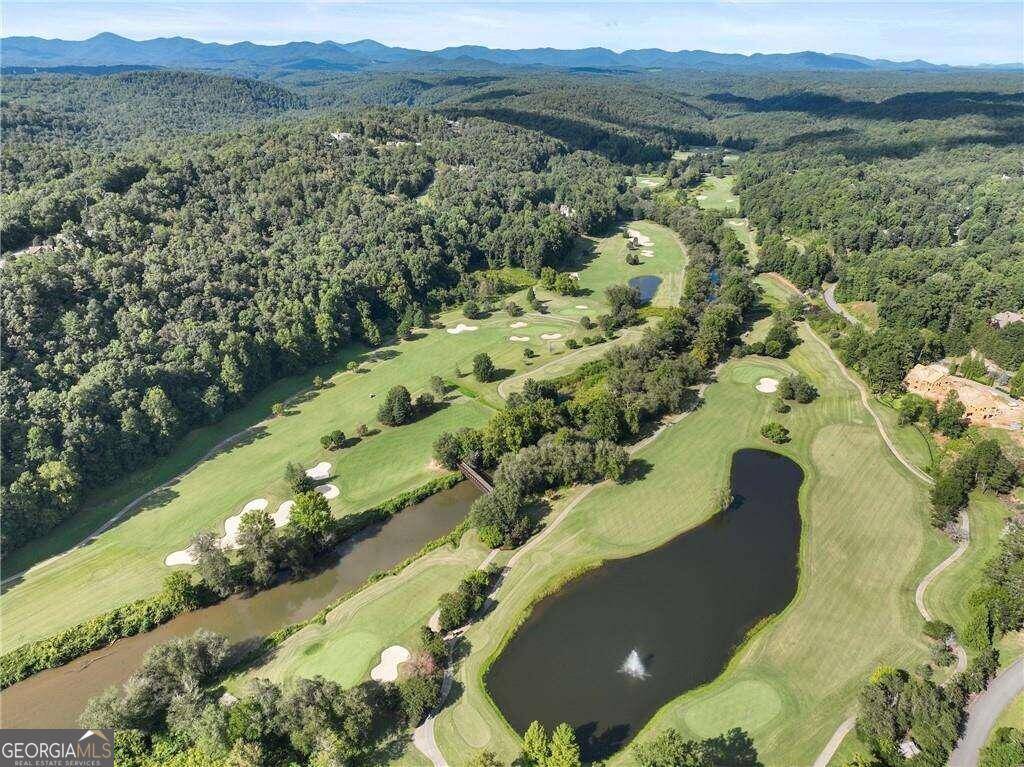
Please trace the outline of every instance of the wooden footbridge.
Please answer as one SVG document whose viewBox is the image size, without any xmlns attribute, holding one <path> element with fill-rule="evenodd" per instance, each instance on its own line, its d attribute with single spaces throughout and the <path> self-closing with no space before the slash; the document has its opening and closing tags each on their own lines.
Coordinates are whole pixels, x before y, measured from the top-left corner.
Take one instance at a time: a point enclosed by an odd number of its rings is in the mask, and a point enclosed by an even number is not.
<svg viewBox="0 0 1024 767">
<path fill-rule="evenodd" d="M 487 476 L 480 472 L 463 460 L 459 462 L 458 467 L 465 478 L 475 485 L 480 491 L 486 494 L 492 493 L 494 489 L 493 484 Z"/>
</svg>

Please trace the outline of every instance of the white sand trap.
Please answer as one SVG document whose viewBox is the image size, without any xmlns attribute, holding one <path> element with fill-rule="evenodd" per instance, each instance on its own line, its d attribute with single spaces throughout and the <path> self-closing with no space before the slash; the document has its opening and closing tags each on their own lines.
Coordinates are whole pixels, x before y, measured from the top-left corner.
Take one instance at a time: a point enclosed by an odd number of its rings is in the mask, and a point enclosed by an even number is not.
<svg viewBox="0 0 1024 767">
<path fill-rule="evenodd" d="M 242 517 L 250 511 L 264 511 L 269 503 L 265 497 L 248 502 L 241 512 L 226 519 L 224 524 L 225 534 L 220 541 L 221 548 L 237 548 L 237 537 Z"/>
<path fill-rule="evenodd" d="M 651 239 L 645 235 L 634 229 L 628 229 L 627 231 L 629 236 L 637 240 L 640 245 L 645 247 L 654 245 Z"/>
<path fill-rule="evenodd" d="M 707 195 L 705 194 L 699 194 L 695 196 L 698 201 L 703 201 L 707 199 Z"/>
<path fill-rule="evenodd" d="M 427 624 L 429 629 L 435 633 L 440 633 L 441 630 L 440 625 L 440 610 L 436 610 L 429 619 Z"/>
<path fill-rule="evenodd" d="M 395 645 L 387 648 L 381 652 L 381 662 L 371 670 L 370 675 L 371 679 L 380 682 L 394 682 L 398 676 L 398 665 L 409 660 L 411 656 L 410 651 L 403 646 Z"/>
<path fill-rule="evenodd" d="M 580 304 L 575 305 L 576 310 L 577 309 L 587 309 L 590 308 L 586 305 Z"/>
<path fill-rule="evenodd" d="M 328 462 L 320 462 L 314 467 L 305 471 L 306 475 L 311 479 L 318 480 L 327 479 L 330 475 L 332 464 Z"/>
<path fill-rule="evenodd" d="M 645 187 L 655 187 L 659 185 L 660 181 L 652 179 L 640 179 L 639 185 Z"/>
<path fill-rule="evenodd" d="M 270 516 L 273 521 L 275 526 L 276 527 L 282 527 L 287 524 L 290 518 L 291 512 L 295 504 L 295 500 L 289 500 L 280 504 L 276 512 Z"/>
<path fill-rule="evenodd" d="M 510 341 L 518 342 L 522 342 L 529 341 L 531 337 L 525 336 L 521 336 L 513 335 L 508 337 Z"/>
<path fill-rule="evenodd" d="M 773 393 L 777 390 L 779 383 L 777 379 L 766 377 L 761 377 L 755 387 L 759 392 L 766 393 Z"/>
<path fill-rule="evenodd" d="M 450 334 L 460 334 L 464 332 L 469 332 L 478 330 L 478 326 L 471 326 L 460 323 L 456 327 L 452 328 L 448 328 L 447 331 Z"/>
<path fill-rule="evenodd" d="M 543 340 L 557 340 L 562 338 L 562 334 L 558 333 L 544 333 L 546 334 L 541 334 L 540 338 Z"/>
<path fill-rule="evenodd" d="M 337 497 L 341 494 L 339 488 L 333 484 L 325 484 L 314 487 L 314 491 L 324 496 L 324 498 L 329 500 Z"/>
<path fill-rule="evenodd" d="M 569 276 L 573 278 L 578 280 L 580 276 L 580 272 L 571 272 Z"/>
<path fill-rule="evenodd" d="M 651 258 L 655 255 L 653 251 L 651 250 L 642 250 L 641 255 L 646 258 Z"/>
<path fill-rule="evenodd" d="M 510 328 L 515 329 L 523 328 L 528 326 L 528 323 L 523 321 L 518 321 L 511 323 Z"/>
<path fill-rule="evenodd" d="M 181 565 L 195 565 L 195 558 L 190 548 L 173 552 L 165 557 L 164 564 L 169 567 Z"/>
</svg>

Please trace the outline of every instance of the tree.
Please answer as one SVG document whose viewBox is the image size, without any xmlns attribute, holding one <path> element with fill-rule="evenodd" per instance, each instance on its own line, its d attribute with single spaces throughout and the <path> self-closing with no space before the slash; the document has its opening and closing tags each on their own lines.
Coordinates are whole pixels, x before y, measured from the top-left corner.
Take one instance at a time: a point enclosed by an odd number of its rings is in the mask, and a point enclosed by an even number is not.
<svg viewBox="0 0 1024 767">
<path fill-rule="evenodd" d="M 285 407 L 283 403 L 278 402 L 273 404 L 271 409 L 274 417 L 279 417 L 284 416 L 285 412 Z"/>
<path fill-rule="evenodd" d="M 312 382 L 313 388 L 318 390 L 323 388 L 325 384 L 325 381 L 321 375 L 315 375 Z"/>
<path fill-rule="evenodd" d="M 545 767 L 548 753 L 548 739 L 543 725 L 538 721 L 533 721 L 529 726 L 523 736 L 523 761 L 531 767 Z"/>
<path fill-rule="evenodd" d="M 346 435 L 341 429 L 330 432 L 321 436 L 320 441 L 321 446 L 326 450 L 336 450 L 342 448 L 346 440 Z"/>
<path fill-rule="evenodd" d="M 484 383 L 492 381 L 495 375 L 495 367 L 491 358 L 487 353 L 481 352 L 474 356 L 473 361 L 473 373 L 477 381 Z"/>
<path fill-rule="evenodd" d="M 443 379 L 439 376 L 435 375 L 430 377 L 430 386 L 431 390 L 438 399 L 443 399 L 447 392 L 447 386 Z"/>
<path fill-rule="evenodd" d="M 409 391 L 405 386 L 397 385 L 389 390 L 378 411 L 378 420 L 388 426 L 397 426 L 407 423 L 412 419 L 414 412 Z"/>
<path fill-rule="evenodd" d="M 357 426 L 356 431 L 356 435 L 361 439 L 366 437 L 369 433 L 369 429 L 366 424 L 362 423 Z"/>
<path fill-rule="evenodd" d="M 762 426 L 761 431 L 762 436 L 777 444 L 782 444 L 789 441 L 789 430 L 777 422 L 769 422 Z"/>
<path fill-rule="evenodd" d="M 299 533 L 305 538 L 316 542 L 322 546 L 327 544 L 331 539 L 334 533 L 335 525 L 328 502 L 322 494 L 315 492 L 300 493 L 296 498 L 289 517 L 288 526 Z"/>
<path fill-rule="evenodd" d="M 527 288 L 525 301 L 531 310 L 536 311 L 540 310 L 540 303 L 537 298 L 534 288 L 532 286 Z"/>
<path fill-rule="evenodd" d="M 508 301 L 506 304 L 505 309 L 508 315 L 512 317 L 519 317 L 524 313 L 522 308 L 518 304 L 513 301 Z"/>
<path fill-rule="evenodd" d="M 492 751 L 485 750 L 477 753 L 469 763 L 468 767 L 505 767 L 504 762 L 503 764 Z"/>
<path fill-rule="evenodd" d="M 462 310 L 465 317 L 469 319 L 478 319 L 481 315 L 481 311 L 478 303 L 474 300 L 468 300 L 463 304 L 463 308 Z"/>
<path fill-rule="evenodd" d="M 1017 398 L 1024 398 L 1024 364 L 1023 362 L 1010 381 L 1009 388 L 1010 394 Z"/>
<path fill-rule="evenodd" d="M 314 482 L 301 465 L 293 462 L 286 463 L 284 474 L 284 478 L 293 492 L 298 493 L 303 493 L 311 490 L 314 486 Z"/>
<path fill-rule="evenodd" d="M 259 588 L 264 588 L 273 581 L 279 566 L 280 550 L 276 536 L 274 523 L 266 511 L 257 509 L 245 513 L 240 521 L 237 537 L 237 542 L 241 549 L 240 556 L 243 562 L 249 565 L 253 584 Z"/>
<path fill-rule="evenodd" d="M 959 399 L 955 391 L 950 391 L 947 395 L 938 411 L 935 428 L 945 436 L 952 438 L 960 437 L 966 428 L 963 418 L 967 410 Z"/>
<path fill-rule="evenodd" d="M 206 585 L 215 593 L 222 597 L 226 596 L 235 590 L 235 578 L 229 560 L 219 545 L 217 537 L 213 533 L 207 532 L 200 532 L 193 537 L 189 547 L 196 561 L 196 568 Z"/>
<path fill-rule="evenodd" d="M 549 753 L 546 763 L 546 767 L 581 767 L 582 763 L 579 745 L 573 730 L 567 723 L 561 723 L 553 730 L 549 748 Z"/>
</svg>

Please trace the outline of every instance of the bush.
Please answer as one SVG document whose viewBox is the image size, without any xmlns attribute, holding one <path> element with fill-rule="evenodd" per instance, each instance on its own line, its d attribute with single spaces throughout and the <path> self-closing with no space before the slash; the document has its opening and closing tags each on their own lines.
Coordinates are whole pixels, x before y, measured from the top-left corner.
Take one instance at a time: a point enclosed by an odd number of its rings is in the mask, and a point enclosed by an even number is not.
<svg viewBox="0 0 1024 767">
<path fill-rule="evenodd" d="M 931 620 L 924 623 L 923 633 L 930 638 L 938 640 L 945 640 L 954 634 L 954 630 L 952 626 L 944 621 L 936 620 Z"/>
<path fill-rule="evenodd" d="M 513 301 L 508 301 L 505 307 L 507 314 L 512 317 L 519 317 L 524 313 L 522 307 L 521 307 Z"/>
<path fill-rule="evenodd" d="M 761 435 L 776 444 L 782 444 L 788 442 L 790 438 L 788 429 L 777 422 L 770 422 L 761 427 Z"/>
<path fill-rule="evenodd" d="M 565 344 L 567 348 L 572 349 L 577 349 L 581 348 L 581 344 L 574 338 L 570 338 L 566 339 Z"/>
<path fill-rule="evenodd" d="M 463 313 L 466 318 L 471 319 L 478 319 L 481 315 L 481 311 L 477 302 L 473 300 L 467 300 L 463 306 Z"/>
<path fill-rule="evenodd" d="M 326 450 L 336 450 L 342 448 L 346 440 L 346 434 L 341 430 L 334 430 L 322 436 L 320 439 L 321 446 Z"/>
</svg>

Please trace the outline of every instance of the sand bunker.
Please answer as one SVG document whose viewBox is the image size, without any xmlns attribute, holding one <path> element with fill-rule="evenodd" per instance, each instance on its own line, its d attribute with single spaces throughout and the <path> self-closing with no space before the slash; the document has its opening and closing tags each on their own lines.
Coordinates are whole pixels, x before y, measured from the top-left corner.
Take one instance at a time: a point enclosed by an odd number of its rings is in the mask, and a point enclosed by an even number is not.
<svg viewBox="0 0 1024 767">
<path fill-rule="evenodd" d="M 755 387 L 759 392 L 766 393 L 773 393 L 777 390 L 779 383 L 777 379 L 766 377 L 761 377 Z"/>
<path fill-rule="evenodd" d="M 528 323 L 523 321 L 518 321 L 511 323 L 510 328 L 515 329 L 523 328 L 528 326 Z"/>
<path fill-rule="evenodd" d="M 225 535 L 218 539 L 217 544 L 223 550 L 231 550 L 239 548 L 237 537 L 242 519 L 245 514 L 252 511 L 264 511 L 268 505 L 267 499 L 260 498 L 249 502 L 243 507 L 242 512 L 227 518 L 224 523 Z M 190 547 L 185 549 L 173 552 L 165 557 L 164 564 L 169 567 L 180 565 L 192 565 L 196 564 L 195 556 Z M 277 511 L 270 517 L 276 527 L 283 527 L 289 521 L 292 508 L 295 503 L 292 499 L 280 504 Z M 325 498 L 335 498 L 339 491 L 334 485 L 323 485 L 324 488 L 334 488 L 334 495 L 329 495 L 324 491 Z"/>
<path fill-rule="evenodd" d="M 641 254 L 643 257 L 650 258 L 654 257 L 655 253 L 651 250 L 646 250 L 646 249 L 641 251 Z"/>
<path fill-rule="evenodd" d="M 398 665 L 409 660 L 411 656 L 410 651 L 403 646 L 395 645 L 387 648 L 381 652 L 381 662 L 371 670 L 370 675 L 371 679 L 380 682 L 394 682 L 398 676 Z"/>
<path fill-rule="evenodd" d="M 337 497 L 341 494 L 339 488 L 333 484 L 325 484 L 314 487 L 314 491 L 324 496 L 324 498 L 329 500 Z"/>
<path fill-rule="evenodd" d="M 436 610 L 431 616 L 428 621 L 427 625 L 429 629 L 435 633 L 440 633 L 441 630 L 440 625 L 440 610 Z"/>
<path fill-rule="evenodd" d="M 248 502 L 243 508 L 241 512 L 226 519 L 224 524 L 225 534 L 221 541 L 221 548 L 234 548 L 236 545 L 236 539 L 242 517 L 250 511 L 261 511 L 265 510 L 269 502 L 265 497 Z"/>
<path fill-rule="evenodd" d="M 652 240 L 635 229 L 628 229 L 627 232 L 630 237 L 636 239 L 639 245 L 644 246 L 652 246 L 653 244 Z"/>
<path fill-rule="evenodd" d="M 544 333 L 546 334 L 541 334 L 540 338 L 543 340 L 557 340 L 562 338 L 562 334 L 558 333 Z"/>
<path fill-rule="evenodd" d="M 525 336 L 521 336 L 513 335 L 508 337 L 510 341 L 518 342 L 522 342 L 529 341 L 531 337 Z"/>
<path fill-rule="evenodd" d="M 699 194 L 695 196 L 698 201 L 703 201 L 707 199 L 707 195 L 705 194 Z"/>
<path fill-rule="evenodd" d="M 181 565 L 192 565 L 196 564 L 194 555 L 190 548 L 184 550 L 176 551 L 168 555 L 164 560 L 164 564 L 169 567 Z"/>
<path fill-rule="evenodd" d="M 448 328 L 447 331 L 450 334 L 460 334 L 464 332 L 469 332 L 478 330 L 478 326 L 471 326 L 460 323 L 456 327 L 452 328 Z"/>
<path fill-rule="evenodd" d="M 311 479 L 317 480 L 329 478 L 332 464 L 328 462 L 320 462 L 314 467 L 305 471 L 306 475 Z"/>
<path fill-rule="evenodd" d="M 580 276 L 580 272 L 570 272 L 570 277 L 571 277 L 578 280 Z"/>
<path fill-rule="evenodd" d="M 273 520 L 275 527 L 282 527 L 287 524 L 290 518 L 291 512 L 295 504 L 295 500 L 289 500 L 280 504 L 277 511 L 271 515 L 271 519 Z"/>
<path fill-rule="evenodd" d="M 590 308 L 586 305 L 580 304 L 575 305 L 576 310 L 577 309 L 587 309 Z"/>
</svg>

